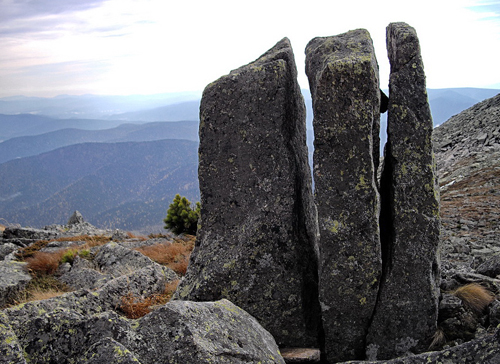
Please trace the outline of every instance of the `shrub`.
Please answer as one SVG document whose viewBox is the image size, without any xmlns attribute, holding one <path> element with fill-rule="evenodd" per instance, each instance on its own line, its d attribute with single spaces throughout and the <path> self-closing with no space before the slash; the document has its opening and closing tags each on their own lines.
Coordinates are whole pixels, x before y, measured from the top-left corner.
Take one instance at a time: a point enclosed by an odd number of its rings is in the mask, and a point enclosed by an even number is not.
<svg viewBox="0 0 500 364">
<path fill-rule="evenodd" d="M 476 312 L 481 313 L 494 299 L 493 294 L 480 284 L 475 283 L 471 283 L 460 287 L 451 293 L 462 300 L 465 305 Z"/>
<path fill-rule="evenodd" d="M 72 264 L 76 256 L 79 255 L 78 251 L 74 249 L 71 249 L 64 251 L 62 254 L 60 261 L 61 264 L 68 263 Z"/>
<path fill-rule="evenodd" d="M 197 230 L 197 224 L 201 208 L 199 201 L 193 206 L 188 199 L 177 194 L 172 202 L 169 206 L 167 213 L 167 217 L 164 219 L 165 225 L 164 229 L 169 229 L 174 233 L 178 235 L 184 233 L 195 235 Z"/>
</svg>

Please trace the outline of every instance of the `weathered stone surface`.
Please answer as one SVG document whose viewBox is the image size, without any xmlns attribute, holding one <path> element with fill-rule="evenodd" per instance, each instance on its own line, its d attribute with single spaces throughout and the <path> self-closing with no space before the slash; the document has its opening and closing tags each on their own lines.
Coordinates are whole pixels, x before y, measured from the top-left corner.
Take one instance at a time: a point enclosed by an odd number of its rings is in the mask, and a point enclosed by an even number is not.
<svg viewBox="0 0 500 364">
<path fill-rule="evenodd" d="M 31 279 L 31 277 L 26 270 L 26 263 L 11 261 L 0 261 L 0 307 L 13 303 L 13 300 L 18 292 L 22 290 Z"/>
<path fill-rule="evenodd" d="M 169 363 L 218 363 L 222 364 L 253 363 L 284 363 L 274 339 L 252 316 L 227 300 L 222 300 L 215 302 L 203 302 L 171 301 L 164 306 L 139 320 L 139 326 L 136 332 L 136 337 L 141 339 L 133 342 L 129 346 L 142 363 L 154 363 L 168 360 Z M 161 345 L 155 343 L 166 343 Z"/>
<path fill-rule="evenodd" d="M 345 362 L 344 364 L 352 363 L 375 364 L 479 364 L 495 364 L 500 363 L 500 330 L 497 330 L 495 334 L 486 336 L 482 338 L 475 340 L 447 349 L 437 352 L 432 352 L 411 356 L 385 361 L 355 361 Z"/>
<path fill-rule="evenodd" d="M 496 254 L 476 268 L 477 273 L 488 276 L 494 278 L 500 275 L 500 254 Z"/>
<path fill-rule="evenodd" d="M 83 357 L 78 360 L 77 364 L 141 364 L 137 358 L 124 346 L 111 338 L 106 337 L 91 346 Z"/>
<path fill-rule="evenodd" d="M 257 60 L 230 73 L 207 86 L 203 94 L 200 110 L 199 176 L 201 197 L 201 226 L 187 272 L 176 293 L 177 300 L 209 301 L 227 298 L 253 315 L 275 338 L 279 345 L 317 347 L 319 308 L 317 297 L 317 259 L 316 255 L 317 223 L 307 156 L 304 103 L 296 78 L 297 73 L 292 49 L 288 39 L 284 39 Z"/>
<path fill-rule="evenodd" d="M 111 242 L 101 247 L 93 260 L 93 262 L 97 269 L 103 273 L 109 274 L 116 277 L 125 274 L 127 274 L 133 271 L 149 265 L 157 264 L 149 258 L 137 251 L 123 247 L 115 242 Z"/>
<path fill-rule="evenodd" d="M 79 211 L 75 211 L 69 219 L 67 223 L 67 225 L 73 225 L 80 224 L 84 223 L 84 219 L 82 215 Z"/>
<path fill-rule="evenodd" d="M 19 249 L 19 246 L 16 245 L 11 243 L 6 243 L 2 244 L 0 240 L 0 260 L 6 259 L 5 258 L 5 257 Z"/>
<path fill-rule="evenodd" d="M 16 333 L 30 363 L 81 363 L 91 359 L 96 363 L 122 363 L 134 363 L 134 359 L 144 364 L 163 363 L 181 364 L 192 363 L 237 364 L 284 363 L 273 337 L 250 315 L 227 300 L 198 303 L 183 301 L 170 302 L 138 320 L 129 320 L 108 311 L 88 317 L 67 308 L 60 308 L 26 320 L 23 325 L 17 326 Z"/>
<path fill-rule="evenodd" d="M 0 310 L 0 364 L 25 364 L 26 362 L 23 355 L 23 352 L 19 344 L 17 337 L 11 328 L 6 315 Z"/>
<path fill-rule="evenodd" d="M 439 291 L 439 258 L 438 254 L 440 225 L 439 218 L 439 196 L 431 141 L 433 125 L 425 85 L 425 77 L 418 39 L 414 29 L 404 23 L 391 23 L 387 29 L 387 45 L 391 68 L 389 88 L 388 140 L 385 149 L 384 168 L 381 181 L 381 230 L 383 273 L 377 305 L 367 340 L 367 354 L 369 358 L 389 359 L 410 352 L 421 352 L 427 348 L 436 329 Z"/>
<path fill-rule="evenodd" d="M 336 36 L 314 39 L 306 46 L 306 68 L 312 96 L 314 115 L 313 123 L 315 136 L 314 169 L 316 200 L 320 233 L 319 293 L 325 337 L 324 349 L 328 362 L 365 358 L 365 339 L 376 302 L 379 282 L 382 269 L 379 227 L 380 202 L 376 182 L 376 167 L 373 159 L 378 163 L 380 102 L 378 67 L 370 35 L 366 30 L 360 29 Z"/>
</svg>

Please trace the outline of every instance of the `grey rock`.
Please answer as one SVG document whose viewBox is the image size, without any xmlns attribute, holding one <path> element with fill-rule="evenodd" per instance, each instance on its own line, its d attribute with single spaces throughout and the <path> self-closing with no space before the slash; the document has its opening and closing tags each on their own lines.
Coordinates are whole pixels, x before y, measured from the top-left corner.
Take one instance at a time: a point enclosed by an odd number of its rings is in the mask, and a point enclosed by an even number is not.
<svg viewBox="0 0 500 364">
<path fill-rule="evenodd" d="M 196 363 L 232 364 L 245 363 L 284 363 L 273 338 L 254 318 L 227 300 L 198 303 L 180 301 L 170 302 L 138 320 L 129 320 L 109 311 L 86 317 L 67 308 L 45 313 L 25 321 L 17 330 L 17 337 L 30 363 L 82 363 L 86 360 L 97 363 L 131 363 L 138 362 L 148 364 L 168 362 L 173 364 Z"/>
<path fill-rule="evenodd" d="M 306 72 L 308 76 L 313 101 L 315 143 L 314 158 L 314 175 L 320 234 L 319 294 L 325 338 L 324 348 L 328 362 L 365 358 L 365 339 L 376 302 L 382 266 L 379 227 L 379 217 L 380 203 L 376 180 L 379 144 L 380 97 L 378 67 L 371 38 L 367 30 L 360 29 L 336 36 L 312 39 L 306 47 Z"/>
<path fill-rule="evenodd" d="M 8 304 L 14 303 L 13 301 L 18 293 L 25 287 L 32 278 L 27 272 L 26 263 L 11 261 L 0 261 L 0 308 Z"/>
<path fill-rule="evenodd" d="M 101 287 L 108 282 L 114 278 L 110 275 L 107 275 L 99 272 L 94 269 L 90 268 L 82 267 L 84 268 L 74 268 L 70 269 L 67 273 L 64 274 L 58 279 L 73 289 L 86 289 L 93 290 Z"/>
<path fill-rule="evenodd" d="M 433 158 L 432 139 L 433 125 L 425 85 L 425 77 L 418 38 L 414 29 L 405 23 L 391 23 L 387 29 L 387 45 L 391 69 L 389 86 L 388 133 L 381 183 L 381 197 L 382 205 L 380 222 L 381 230 L 383 272 L 377 304 L 367 339 L 367 344 L 372 354 L 376 352 L 376 358 L 389 359 L 411 352 L 416 353 L 426 350 L 435 331 L 437 322 L 440 272 L 438 251 L 440 238 L 439 191 Z"/>
<path fill-rule="evenodd" d="M 139 320 L 139 325 L 136 331 L 136 340 L 128 345 L 142 363 L 151 363 L 166 362 L 178 364 L 191 363 L 236 364 L 251 363 L 284 363 L 274 339 L 256 320 L 245 311 L 226 300 L 222 300 L 215 302 L 199 302 L 172 301 Z"/>
<path fill-rule="evenodd" d="M 296 78 L 297 74 L 293 53 L 289 40 L 285 38 L 254 62 L 240 68 L 208 85 L 204 91 L 200 109 L 199 177 L 201 198 L 201 224 L 187 273 L 176 292 L 176 299 L 199 301 L 210 301 L 227 298 L 254 316 L 274 337 L 279 345 L 318 347 L 319 304 L 317 297 L 317 224 L 306 143 L 305 106 Z"/>
<path fill-rule="evenodd" d="M 0 310 L 0 364 L 25 364 L 26 362 L 24 358 L 22 350 L 17 337 L 14 332 L 10 326 L 7 316 Z"/>
<path fill-rule="evenodd" d="M 67 223 L 67 225 L 74 225 L 81 224 L 85 222 L 83 217 L 81 213 L 79 211 L 75 211 L 69 219 Z"/>
<path fill-rule="evenodd" d="M 124 346 L 110 337 L 106 337 L 92 345 L 87 351 L 85 355 L 77 361 L 77 364 L 141 364 L 137 358 Z"/>
<path fill-rule="evenodd" d="M 342 363 L 345 364 L 352 363 L 375 364 L 479 364 L 496 364 L 500 362 L 500 330 L 498 330 L 492 335 L 487 335 L 484 337 L 447 349 L 441 351 L 424 353 L 417 355 L 405 357 L 384 361 L 353 361 Z"/>
<path fill-rule="evenodd" d="M 495 278 L 500 275 L 500 254 L 496 254 L 487 260 L 476 268 L 476 272 L 480 274 Z"/>
<path fill-rule="evenodd" d="M 3 238 L 4 242 L 9 242 L 19 246 L 24 247 L 38 240 L 48 240 L 56 238 L 58 234 L 58 232 L 51 230 L 35 229 L 31 228 L 11 227 L 6 227 L 3 233 Z"/>
<path fill-rule="evenodd" d="M 6 259 L 5 258 L 5 257 L 19 249 L 19 246 L 11 243 L 7 243 L 1 244 L 1 241 L 0 244 L 0 260 Z"/>
<path fill-rule="evenodd" d="M 125 274 L 127 274 L 144 267 L 148 265 L 157 264 L 149 258 L 137 251 L 126 248 L 115 242 L 111 242 L 99 248 L 99 249 L 93 260 L 94 264 L 99 271 L 103 273 L 109 274 L 115 277 Z"/>
</svg>

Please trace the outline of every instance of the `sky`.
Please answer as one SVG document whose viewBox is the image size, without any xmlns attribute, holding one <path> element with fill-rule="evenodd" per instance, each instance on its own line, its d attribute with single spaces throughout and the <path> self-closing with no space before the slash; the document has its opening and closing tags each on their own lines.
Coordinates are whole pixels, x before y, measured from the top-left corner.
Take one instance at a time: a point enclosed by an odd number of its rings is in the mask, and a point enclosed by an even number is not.
<svg viewBox="0 0 500 364">
<path fill-rule="evenodd" d="M 309 0 L 305 1 L 257 0 L 247 1 L 220 0 L 0 0 L 0 97 L 22 95 L 27 96 L 50 97 L 63 94 L 79 95 L 86 94 L 113 95 L 152 94 L 203 90 L 205 86 L 234 69 L 253 61 L 284 37 L 288 37 L 292 43 L 302 88 L 309 88 L 304 69 L 304 49 L 313 37 L 335 35 L 359 28 L 367 29 L 372 37 L 380 70 L 381 88 L 387 88 L 389 69 L 385 44 L 385 30 L 388 23 L 403 21 L 414 27 L 419 37 L 428 88 L 472 87 L 500 88 L 500 1 L 486 0 L 349 0 Z"/>
</svg>

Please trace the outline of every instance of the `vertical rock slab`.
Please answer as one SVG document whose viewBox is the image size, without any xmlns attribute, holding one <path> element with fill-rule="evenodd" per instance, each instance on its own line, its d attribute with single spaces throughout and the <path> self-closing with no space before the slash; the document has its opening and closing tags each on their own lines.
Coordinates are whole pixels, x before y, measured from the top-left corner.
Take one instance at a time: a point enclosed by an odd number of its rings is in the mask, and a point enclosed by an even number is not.
<svg viewBox="0 0 500 364">
<path fill-rule="evenodd" d="M 273 335 L 280 346 L 316 346 L 319 317 L 319 304 L 317 298 L 317 224 L 306 145 L 305 106 L 296 78 L 297 74 L 293 53 L 289 40 L 285 38 L 255 61 L 232 72 L 207 86 L 203 94 L 200 109 L 199 178 L 201 198 L 201 225 L 186 275 L 176 292 L 176 299 L 199 301 L 211 301 L 226 298 L 250 313 Z"/>
<path fill-rule="evenodd" d="M 319 293 L 325 337 L 324 350 L 328 363 L 364 358 L 365 350 L 364 342 L 376 302 L 380 275 L 382 267 L 379 230 L 378 224 L 380 204 L 375 178 L 376 170 L 373 157 L 374 151 L 379 149 L 378 141 L 380 110 L 380 99 L 378 67 L 370 35 L 365 29 L 359 29 L 336 36 L 312 39 L 306 47 L 306 72 L 308 76 L 312 97 L 314 116 L 313 122 L 315 137 L 314 164 L 315 192 L 320 233 Z"/>
<path fill-rule="evenodd" d="M 439 195 L 431 140 L 433 125 L 426 92 L 425 77 L 418 38 L 415 29 L 404 23 L 392 23 L 387 28 L 387 47 L 391 68 L 389 88 L 388 125 L 388 141 L 385 148 L 385 159 L 381 182 L 381 234 L 383 261 L 383 273 L 376 310 L 367 340 L 367 353 L 370 359 L 377 358 L 387 359 L 411 352 L 421 352 L 427 348 L 436 328 L 439 290 L 439 260 L 438 253 L 440 224 L 439 215 Z"/>
</svg>

